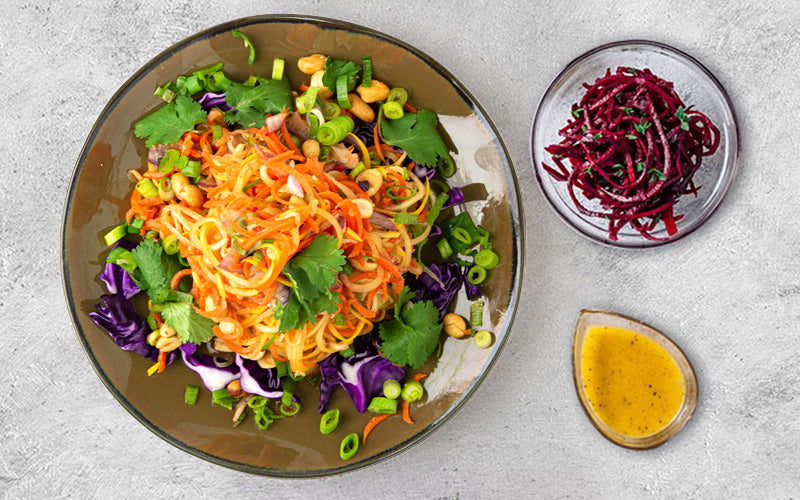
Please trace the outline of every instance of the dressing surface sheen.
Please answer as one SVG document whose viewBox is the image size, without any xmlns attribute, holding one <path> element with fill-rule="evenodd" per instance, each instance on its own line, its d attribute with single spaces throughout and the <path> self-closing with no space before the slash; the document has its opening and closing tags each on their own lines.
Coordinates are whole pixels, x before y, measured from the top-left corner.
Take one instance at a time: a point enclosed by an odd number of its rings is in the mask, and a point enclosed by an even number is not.
<svg viewBox="0 0 800 500">
<path fill-rule="evenodd" d="M 589 328 L 581 351 L 582 383 L 589 401 L 595 413 L 612 431 L 632 437 L 651 435 L 665 428 L 679 411 L 685 395 L 685 381 L 676 362 L 666 350 L 651 339 L 627 329 L 609 326 L 594 326 Z"/>
</svg>

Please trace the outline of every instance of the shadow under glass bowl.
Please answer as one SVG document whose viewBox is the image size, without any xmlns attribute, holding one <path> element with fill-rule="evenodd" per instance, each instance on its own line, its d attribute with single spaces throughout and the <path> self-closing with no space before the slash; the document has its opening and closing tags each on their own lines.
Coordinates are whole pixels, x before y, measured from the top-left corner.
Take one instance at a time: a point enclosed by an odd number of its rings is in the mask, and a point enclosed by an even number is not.
<svg viewBox="0 0 800 500">
<path fill-rule="evenodd" d="M 530 145 L 534 173 L 544 196 L 561 219 L 581 234 L 595 241 L 612 246 L 634 248 L 658 246 L 678 240 L 696 230 L 715 212 L 727 193 L 735 177 L 739 152 L 739 134 L 737 118 L 729 97 L 721 84 L 708 69 L 690 55 L 662 43 L 640 40 L 614 42 L 595 48 L 575 59 L 552 82 L 539 103 L 533 124 Z M 586 216 L 579 211 L 569 194 L 566 182 L 557 181 L 544 168 L 545 164 L 553 165 L 551 155 L 545 151 L 545 147 L 561 142 L 559 131 L 567 124 L 573 103 L 579 103 L 585 92 L 584 83 L 592 83 L 609 69 L 614 72 L 619 67 L 648 68 L 657 76 L 673 83 L 676 92 L 686 104 L 707 115 L 720 130 L 720 146 L 714 155 L 703 158 L 702 165 L 694 177 L 695 184 L 700 187 L 697 196 L 685 193 L 674 207 L 675 215 L 682 218 L 677 221 L 677 233 L 670 237 L 661 222 L 651 234 L 660 240 L 647 240 L 629 224 L 621 230 L 616 241 L 609 238 L 608 221 L 603 218 Z M 603 211 L 596 200 L 586 200 L 581 193 L 575 193 L 588 209 Z"/>
<path fill-rule="evenodd" d="M 163 51 L 132 76 L 112 98 L 96 122 L 79 157 L 69 189 L 62 227 L 62 273 L 66 297 L 77 335 L 99 377 L 124 408 L 155 434 L 190 454 L 227 467 L 260 475 L 301 478 L 329 475 L 368 466 L 408 448 L 442 425 L 470 398 L 490 370 L 507 340 L 519 298 L 523 263 L 523 239 L 519 190 L 512 164 L 497 131 L 476 100 L 447 70 L 428 56 L 404 42 L 360 26 L 329 19 L 287 15 L 241 18 L 198 33 Z M 294 386 L 305 406 L 298 416 L 277 422 L 261 432 L 251 420 L 233 429 L 230 412 L 210 405 L 210 394 L 203 390 L 196 406 L 183 404 L 185 386 L 201 382 L 195 373 L 177 363 L 153 378 L 145 375 L 150 363 L 141 356 L 120 349 L 88 316 L 106 290 L 99 278 L 108 249 L 101 236 L 123 219 L 132 186 L 125 171 L 144 167 L 147 158 L 143 141 L 134 137 L 133 124 L 164 103 L 152 93 L 156 87 L 176 78 L 224 60 L 226 75 L 239 82 L 251 75 L 270 75 L 274 57 L 285 58 L 287 75 L 294 89 L 307 79 L 294 64 L 299 57 L 318 52 L 339 59 L 359 61 L 366 55 L 372 56 L 375 76 L 384 81 L 408 89 L 413 105 L 437 112 L 458 169 L 450 185 L 478 187 L 479 200 L 464 208 L 497 238 L 501 264 L 490 273 L 485 291 L 485 327 L 495 333 L 496 341 L 490 350 L 477 348 L 473 342 L 445 339 L 441 357 L 425 364 L 427 398 L 413 407 L 414 426 L 392 417 L 375 429 L 353 460 L 345 461 L 339 458 L 339 443 L 348 432 L 361 432 L 371 415 L 358 413 L 342 390 L 336 390 L 330 405 L 343 411 L 340 426 L 330 435 L 319 433 L 318 392 L 304 383 Z M 231 32 L 235 28 L 245 33 L 256 47 L 256 61 L 251 67 L 247 62 L 249 52 Z M 469 302 L 461 291 L 455 309 L 467 316 Z"/>
</svg>

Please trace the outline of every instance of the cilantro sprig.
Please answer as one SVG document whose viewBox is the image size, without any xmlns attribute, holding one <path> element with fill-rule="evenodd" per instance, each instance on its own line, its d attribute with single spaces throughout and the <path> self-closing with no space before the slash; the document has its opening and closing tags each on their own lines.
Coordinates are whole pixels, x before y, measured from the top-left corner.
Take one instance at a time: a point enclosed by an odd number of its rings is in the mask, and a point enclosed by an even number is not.
<svg viewBox="0 0 800 500">
<path fill-rule="evenodd" d="M 171 144 L 179 140 L 184 133 L 193 129 L 196 124 L 206 121 L 208 113 L 202 109 L 201 105 L 190 97 L 181 94 L 172 102 L 165 105 L 135 124 L 134 132 L 137 137 L 146 139 L 145 143 L 148 148 L 158 144 Z"/>
<path fill-rule="evenodd" d="M 266 122 L 266 114 L 276 114 L 286 109 L 292 109 L 292 96 L 289 81 L 285 78 L 280 80 L 257 78 L 254 87 L 234 82 L 228 88 L 225 94 L 225 102 L 232 108 L 225 113 L 225 120 L 230 124 L 237 124 L 246 128 L 251 127 L 263 127 Z"/>
<path fill-rule="evenodd" d="M 431 168 L 436 166 L 440 159 L 446 159 L 450 157 L 448 148 L 437 131 L 438 117 L 433 111 L 422 109 L 415 113 L 406 113 L 399 119 L 381 121 L 379 131 L 384 142 L 402 149 L 407 153 L 409 158 L 423 166 Z"/>
<path fill-rule="evenodd" d="M 337 240 L 329 235 L 318 235 L 305 249 L 297 254 L 284 266 L 283 273 L 292 283 L 292 292 L 288 304 L 277 308 L 275 315 L 280 321 L 278 330 L 285 332 L 301 327 L 308 322 L 315 323 L 320 313 L 335 313 L 341 300 L 341 294 L 335 293 L 329 288 L 335 283 L 338 273 L 342 271 L 346 262 L 343 251 L 337 247 Z"/>
<path fill-rule="evenodd" d="M 421 301 L 414 303 L 409 303 L 417 294 L 405 287 L 399 295 L 394 310 L 394 318 L 390 320 L 385 320 L 379 323 L 379 332 L 381 340 L 381 350 L 384 356 L 393 363 L 400 365 L 409 365 L 416 369 L 422 366 L 427 358 L 433 353 L 438 344 L 442 326 L 439 320 L 439 313 L 432 301 Z"/>
</svg>

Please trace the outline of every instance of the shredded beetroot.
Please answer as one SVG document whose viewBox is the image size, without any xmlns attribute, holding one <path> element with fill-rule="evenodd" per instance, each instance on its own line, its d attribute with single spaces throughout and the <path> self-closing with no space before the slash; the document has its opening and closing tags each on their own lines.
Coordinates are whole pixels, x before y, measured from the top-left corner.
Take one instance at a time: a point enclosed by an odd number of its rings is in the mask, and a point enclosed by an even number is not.
<svg viewBox="0 0 800 500">
<path fill-rule="evenodd" d="M 544 169 L 556 180 L 567 182 L 571 198 L 582 215 L 608 218 L 609 238 L 616 241 L 620 230 L 628 223 L 644 237 L 651 240 L 667 240 L 650 234 L 662 221 L 669 237 L 677 233 L 676 223 L 681 217 L 673 214 L 673 208 L 681 195 L 689 193 L 697 194 L 698 188 L 692 179 L 700 167 L 703 157 L 713 155 L 719 146 L 720 136 L 718 128 L 702 113 L 685 105 L 673 89 L 673 84 L 654 75 L 650 70 L 620 67 L 612 74 L 610 69 L 592 85 L 584 84 L 586 92 L 580 102 L 572 106 L 572 117 L 564 128 L 559 131 L 561 142 L 547 147 L 555 166 L 544 165 Z M 590 210 L 578 198 L 576 189 L 588 200 L 597 200 L 604 211 Z"/>
</svg>

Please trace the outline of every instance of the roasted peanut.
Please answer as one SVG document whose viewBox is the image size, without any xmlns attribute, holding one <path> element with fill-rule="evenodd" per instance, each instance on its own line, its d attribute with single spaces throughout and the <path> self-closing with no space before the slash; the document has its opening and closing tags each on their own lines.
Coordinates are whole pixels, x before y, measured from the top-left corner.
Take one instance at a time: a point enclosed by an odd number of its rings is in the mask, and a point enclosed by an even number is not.
<svg viewBox="0 0 800 500">
<path fill-rule="evenodd" d="M 276 367 L 276 363 L 274 358 L 270 351 L 264 351 L 264 356 L 260 357 L 257 361 L 260 367 L 264 369 L 270 369 Z"/>
<path fill-rule="evenodd" d="M 186 186 L 181 190 L 177 192 L 177 196 L 182 200 L 187 202 L 191 207 L 198 208 L 202 206 L 204 202 L 204 196 L 201 189 L 194 185 L 190 184 Z"/>
<path fill-rule="evenodd" d="M 327 56 L 320 54 L 314 54 L 300 58 L 297 63 L 298 69 L 305 74 L 313 74 L 320 70 L 324 70 Z"/>
<path fill-rule="evenodd" d="M 230 396 L 235 397 L 241 397 L 244 393 L 241 387 L 240 379 L 237 379 L 232 381 L 228 384 L 226 389 Z"/>
<path fill-rule="evenodd" d="M 170 352 L 176 349 L 181 345 L 181 340 L 177 337 L 160 337 L 156 342 L 155 347 L 163 352 Z"/>
<path fill-rule="evenodd" d="M 319 95 L 323 97 L 328 98 L 333 95 L 333 91 L 327 87 L 323 83 L 322 78 L 324 74 L 324 70 L 321 70 L 314 73 L 311 78 L 310 86 L 314 86 L 319 88 Z"/>
<path fill-rule="evenodd" d="M 373 207 L 372 202 L 366 199 L 361 198 L 357 198 L 352 201 L 358 209 L 360 215 L 363 219 L 367 219 L 372 216 L 373 211 Z"/>
<path fill-rule="evenodd" d="M 388 86 L 382 82 L 373 79 L 370 87 L 359 86 L 356 91 L 366 103 L 372 103 L 385 100 L 388 96 L 390 90 Z"/>
<path fill-rule="evenodd" d="M 308 158 L 318 158 L 320 153 L 320 145 L 318 141 L 312 139 L 308 139 L 302 143 L 302 151 L 304 156 Z"/>
<path fill-rule="evenodd" d="M 178 172 L 173 174 L 170 178 L 171 184 L 172 184 L 172 188 L 175 193 L 179 193 L 182 189 L 191 184 L 190 180 L 183 173 Z"/>
<path fill-rule="evenodd" d="M 172 337 L 176 335 L 178 335 L 177 334 L 176 330 L 165 323 L 162 323 L 160 327 L 159 328 L 159 335 L 163 337 Z"/>
<path fill-rule="evenodd" d="M 375 114 L 373 109 L 355 93 L 348 94 L 351 107 L 349 111 L 358 118 L 363 121 L 369 123 L 375 120 Z"/>
<path fill-rule="evenodd" d="M 447 313 L 443 319 L 444 332 L 455 338 L 462 338 L 467 332 L 465 319 L 456 313 Z"/>
</svg>

